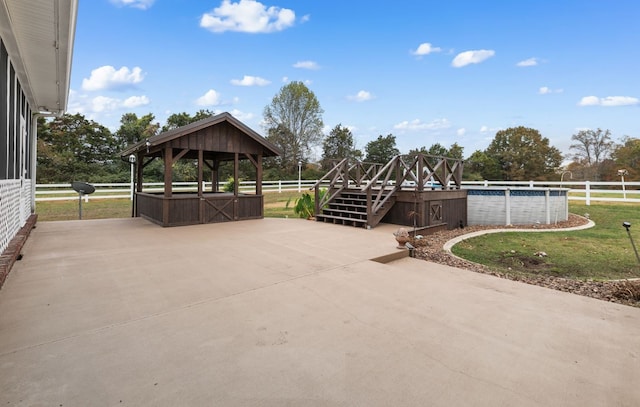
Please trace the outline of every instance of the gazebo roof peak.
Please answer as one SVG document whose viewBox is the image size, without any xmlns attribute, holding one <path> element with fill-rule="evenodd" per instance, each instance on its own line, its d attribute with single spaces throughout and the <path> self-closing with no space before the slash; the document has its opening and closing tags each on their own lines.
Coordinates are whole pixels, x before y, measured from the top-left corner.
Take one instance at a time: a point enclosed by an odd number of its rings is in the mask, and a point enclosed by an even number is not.
<svg viewBox="0 0 640 407">
<path fill-rule="evenodd" d="M 173 129 L 157 134 L 130 146 L 121 152 L 122 157 L 145 150 L 151 147 L 157 146 L 194 133 L 206 128 L 215 126 L 224 122 L 228 123 L 238 129 L 244 134 L 264 147 L 264 156 L 278 156 L 281 152 L 279 148 L 265 138 L 233 116 L 228 112 L 225 112 Z"/>
</svg>

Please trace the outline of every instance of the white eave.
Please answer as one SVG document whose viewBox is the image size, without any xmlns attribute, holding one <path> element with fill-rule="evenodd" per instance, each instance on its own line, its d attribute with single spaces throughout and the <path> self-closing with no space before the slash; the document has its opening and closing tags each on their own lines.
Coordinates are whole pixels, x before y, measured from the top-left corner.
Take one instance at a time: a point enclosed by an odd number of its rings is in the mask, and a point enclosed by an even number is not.
<svg viewBox="0 0 640 407">
<path fill-rule="evenodd" d="M 0 0 L 0 33 L 23 90 L 35 112 L 61 114 L 66 110 L 69 91 L 73 46 L 77 14 L 78 0 Z"/>
</svg>

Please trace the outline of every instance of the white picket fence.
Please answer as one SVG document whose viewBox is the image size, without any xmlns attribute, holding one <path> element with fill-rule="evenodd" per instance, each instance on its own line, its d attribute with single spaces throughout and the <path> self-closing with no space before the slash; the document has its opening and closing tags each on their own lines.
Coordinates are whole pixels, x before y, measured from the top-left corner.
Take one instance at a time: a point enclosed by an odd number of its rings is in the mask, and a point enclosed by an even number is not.
<svg viewBox="0 0 640 407">
<path fill-rule="evenodd" d="M 520 188 L 532 188 L 536 187 L 551 188 L 563 188 L 568 189 L 568 199 L 575 201 L 584 201 L 586 205 L 590 205 L 592 201 L 614 202 L 640 203 L 640 182 L 605 182 L 583 181 L 578 182 L 570 181 L 494 181 L 463 181 L 463 188 L 471 186 L 479 186 L 490 187 L 494 186 Z"/>
<path fill-rule="evenodd" d="M 569 200 L 583 201 L 588 205 L 595 201 L 640 203 L 640 182 L 599 182 L 583 181 L 579 182 L 569 181 L 471 181 L 463 181 L 462 188 L 481 186 L 485 187 L 538 188 L 564 188 L 568 189 Z M 47 201 L 78 199 L 78 194 L 72 189 L 70 184 L 36 184 L 36 202 Z M 94 194 L 84 196 L 85 201 L 96 199 L 121 199 L 131 198 L 131 183 L 97 183 L 93 184 L 96 189 Z M 306 191 L 315 184 L 317 180 L 281 180 L 277 181 L 262 181 L 263 192 Z M 197 182 L 174 182 L 173 191 L 197 191 Z M 143 183 L 144 192 L 162 192 L 164 183 Z M 239 187 L 240 191 L 255 191 L 255 181 L 242 181 Z M 211 182 L 204 182 L 203 189 L 211 189 Z M 223 182 L 219 188 L 223 188 Z"/>
<path fill-rule="evenodd" d="M 36 202 L 47 201 L 58 201 L 63 200 L 78 199 L 78 193 L 71 188 L 71 184 L 65 183 L 58 183 L 56 184 L 36 184 Z M 96 189 L 94 193 L 90 195 L 84 195 L 83 199 L 87 201 L 95 199 L 121 199 L 132 198 L 132 185 L 129 183 L 97 183 L 92 184 Z M 262 186 L 263 192 L 306 191 L 315 184 L 318 180 L 280 180 L 278 181 L 263 181 Z M 174 182 L 172 187 L 174 192 L 197 192 L 197 182 Z M 143 192 L 163 192 L 165 183 L 159 182 L 153 183 L 143 183 Z M 242 181 L 239 186 L 240 192 L 248 192 L 255 191 L 255 181 Z M 203 190 L 211 190 L 211 182 L 203 182 Z M 220 182 L 220 189 L 223 189 L 226 182 Z"/>
</svg>

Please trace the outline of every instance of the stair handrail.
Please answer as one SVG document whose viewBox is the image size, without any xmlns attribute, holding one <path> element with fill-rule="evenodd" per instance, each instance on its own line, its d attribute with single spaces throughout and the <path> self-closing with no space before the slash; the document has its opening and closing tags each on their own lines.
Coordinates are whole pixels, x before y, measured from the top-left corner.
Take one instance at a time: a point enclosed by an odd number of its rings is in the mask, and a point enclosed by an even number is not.
<svg viewBox="0 0 640 407">
<path fill-rule="evenodd" d="M 319 178 L 317 182 L 308 189 L 312 190 L 319 187 L 322 182 L 328 180 L 331 175 L 338 170 L 343 166 L 345 162 L 348 162 L 349 158 L 344 158 L 333 166 L 333 168 L 323 176 Z"/>
<path fill-rule="evenodd" d="M 411 173 L 410 168 L 404 161 L 401 155 L 396 155 L 379 170 L 366 185 L 361 188 L 361 192 L 366 192 L 367 196 L 367 216 L 368 222 L 372 222 L 374 215 L 402 188 L 402 184 L 410 174 L 415 180 L 415 176 Z M 378 186 L 380 180 L 384 175 L 380 187 L 376 190 L 374 195 L 374 187 Z M 393 183 L 389 181 L 394 172 L 395 169 L 395 179 Z M 392 188 L 387 188 L 390 184 Z"/>
<path fill-rule="evenodd" d="M 334 165 L 334 167 L 316 182 L 309 190 L 314 190 L 315 215 L 320 214 L 323 207 L 337 196 L 349 183 L 348 166 L 349 158 L 345 158 Z M 327 188 L 327 192 L 321 196 L 320 192 L 322 183 L 329 180 L 329 184 Z"/>
</svg>

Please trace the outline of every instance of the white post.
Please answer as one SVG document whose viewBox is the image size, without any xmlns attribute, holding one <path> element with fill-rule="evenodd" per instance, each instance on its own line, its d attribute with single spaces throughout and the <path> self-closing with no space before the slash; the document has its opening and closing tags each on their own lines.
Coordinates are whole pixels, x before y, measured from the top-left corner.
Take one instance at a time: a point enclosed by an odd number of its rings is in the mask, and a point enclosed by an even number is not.
<svg viewBox="0 0 640 407">
<path fill-rule="evenodd" d="M 627 175 L 628 175 L 628 171 L 625 169 L 619 169 L 618 171 L 618 175 L 621 176 L 622 187 L 623 193 L 623 197 L 625 201 L 626 199 L 626 193 L 624 181 L 624 176 Z"/>
<path fill-rule="evenodd" d="M 128 157 L 129 159 L 131 171 L 130 183 L 130 200 L 133 201 L 134 197 L 134 168 L 136 161 L 136 157 L 133 153 Z"/>
<path fill-rule="evenodd" d="M 590 181 L 586 181 L 585 183 L 586 201 L 586 205 L 589 206 L 590 206 Z"/>
<path fill-rule="evenodd" d="M 505 225 L 507 226 L 511 224 L 511 214 L 510 193 L 510 189 L 507 188 L 505 191 Z"/>
<path fill-rule="evenodd" d="M 298 191 L 300 194 L 301 190 L 301 171 L 302 163 L 300 160 L 298 163 Z"/>
<path fill-rule="evenodd" d="M 546 224 L 551 224 L 551 213 L 550 194 L 550 190 L 546 188 L 545 195 L 545 199 L 546 219 Z"/>
</svg>

